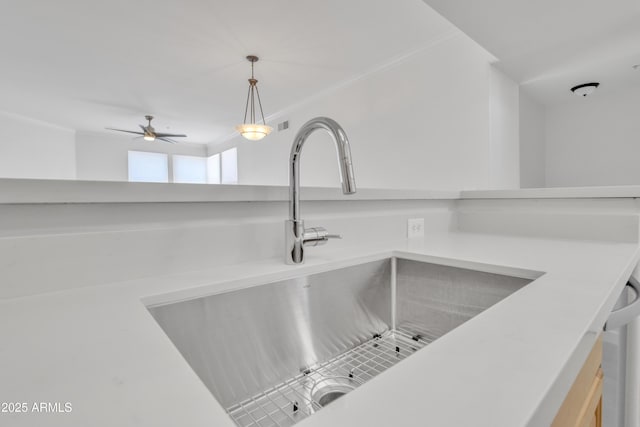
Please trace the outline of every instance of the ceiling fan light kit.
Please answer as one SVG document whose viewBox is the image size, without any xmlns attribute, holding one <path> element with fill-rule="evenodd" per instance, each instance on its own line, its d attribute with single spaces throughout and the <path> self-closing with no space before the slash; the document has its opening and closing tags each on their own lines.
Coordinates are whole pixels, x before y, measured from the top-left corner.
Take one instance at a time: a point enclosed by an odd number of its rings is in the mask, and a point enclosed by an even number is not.
<svg viewBox="0 0 640 427">
<path fill-rule="evenodd" d="M 272 127 L 266 125 L 257 84 L 258 80 L 254 78 L 254 64 L 260 59 L 254 55 L 250 55 L 245 58 L 251 63 L 251 77 L 249 80 L 249 86 L 243 123 L 236 126 L 236 130 L 245 138 L 249 140 L 256 141 L 263 139 L 266 136 L 272 131 Z M 256 123 L 256 110 L 255 101 L 257 98 L 260 116 L 262 119 L 262 124 Z M 247 119 L 249 116 L 249 122 Z"/>
<path fill-rule="evenodd" d="M 141 127 L 143 130 L 144 134 L 143 139 L 147 141 L 154 141 L 156 138 L 155 130 L 151 125 L 151 120 L 153 120 L 153 116 L 149 115 L 146 115 L 145 118 L 148 122 L 148 126 L 146 128 L 142 126 Z"/>
</svg>

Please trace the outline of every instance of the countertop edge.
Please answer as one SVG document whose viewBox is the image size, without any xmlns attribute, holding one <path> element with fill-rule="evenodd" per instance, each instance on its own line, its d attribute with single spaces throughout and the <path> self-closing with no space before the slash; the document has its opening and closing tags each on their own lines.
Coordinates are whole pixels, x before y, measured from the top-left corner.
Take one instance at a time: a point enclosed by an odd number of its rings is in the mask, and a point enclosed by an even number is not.
<svg viewBox="0 0 640 427">
<path fill-rule="evenodd" d="M 182 184 L 122 182 L 110 181 L 83 181 L 61 180 L 19 179 L 0 178 L 0 204 L 69 204 L 92 203 L 196 203 L 219 202 L 287 202 L 289 198 L 289 186 Z M 344 195 L 339 188 L 323 187 L 303 187 L 301 191 L 301 200 L 312 201 L 401 200 L 458 200 L 461 192 L 453 190 L 429 190 L 407 189 L 361 188 L 353 195 Z"/>
<path fill-rule="evenodd" d="M 106 181 L 89 181 L 0 178 L 0 204 L 69 204 L 92 203 L 196 203 L 219 202 L 284 202 L 289 200 L 288 186 L 260 185 L 227 185 L 149 183 Z M 344 195 L 338 187 L 303 187 L 300 199 L 310 201 L 400 200 L 465 200 L 488 199 L 564 199 L 587 198 L 640 198 L 640 185 L 624 186 L 545 188 L 505 189 L 499 190 L 442 190 L 420 189 L 361 188 L 353 195 Z"/>
</svg>

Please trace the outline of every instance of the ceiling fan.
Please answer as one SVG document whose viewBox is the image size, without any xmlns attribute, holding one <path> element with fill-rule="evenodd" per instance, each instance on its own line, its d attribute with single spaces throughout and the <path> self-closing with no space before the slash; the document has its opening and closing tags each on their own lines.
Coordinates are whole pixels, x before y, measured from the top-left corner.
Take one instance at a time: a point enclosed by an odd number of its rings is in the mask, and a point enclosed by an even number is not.
<svg viewBox="0 0 640 427">
<path fill-rule="evenodd" d="M 111 128 L 107 128 L 105 129 L 135 134 L 142 136 L 144 140 L 151 141 L 158 140 L 174 144 L 179 142 L 174 140 L 170 138 L 183 137 L 188 137 L 184 134 L 178 134 L 164 133 L 156 132 L 151 123 L 154 117 L 150 115 L 146 115 L 145 118 L 148 122 L 147 126 L 139 125 L 142 131 L 143 132 Z"/>
</svg>

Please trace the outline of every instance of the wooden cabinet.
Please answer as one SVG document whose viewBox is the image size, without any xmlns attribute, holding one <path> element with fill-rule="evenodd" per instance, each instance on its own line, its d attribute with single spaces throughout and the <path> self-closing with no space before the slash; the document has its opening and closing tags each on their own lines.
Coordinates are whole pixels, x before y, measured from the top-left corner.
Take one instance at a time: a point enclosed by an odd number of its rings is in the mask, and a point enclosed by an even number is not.
<svg viewBox="0 0 640 427">
<path fill-rule="evenodd" d="M 601 366 L 602 358 L 602 336 L 600 336 L 573 384 L 554 420 L 552 427 L 602 427 L 602 397 L 603 375 Z"/>
</svg>

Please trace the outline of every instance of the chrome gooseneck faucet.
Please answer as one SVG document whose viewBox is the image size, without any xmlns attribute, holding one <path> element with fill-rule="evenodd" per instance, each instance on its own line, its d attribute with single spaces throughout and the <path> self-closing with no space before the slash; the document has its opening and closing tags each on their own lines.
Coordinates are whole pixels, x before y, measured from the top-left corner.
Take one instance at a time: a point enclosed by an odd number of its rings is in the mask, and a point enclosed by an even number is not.
<svg viewBox="0 0 640 427">
<path fill-rule="evenodd" d="M 346 134 L 340 125 L 332 119 L 324 117 L 317 117 L 306 122 L 295 136 L 290 155 L 289 194 L 289 219 L 285 221 L 285 263 L 290 264 L 299 264 L 304 262 L 304 247 L 321 245 L 327 242 L 329 238 L 341 238 L 341 236 L 328 234 L 327 230 L 321 227 L 304 229 L 304 222 L 300 217 L 300 157 L 302 148 L 309 135 L 319 129 L 327 131 L 332 137 L 336 145 L 343 194 L 352 194 L 356 192 L 356 187 L 352 165 L 350 147 Z"/>
</svg>

